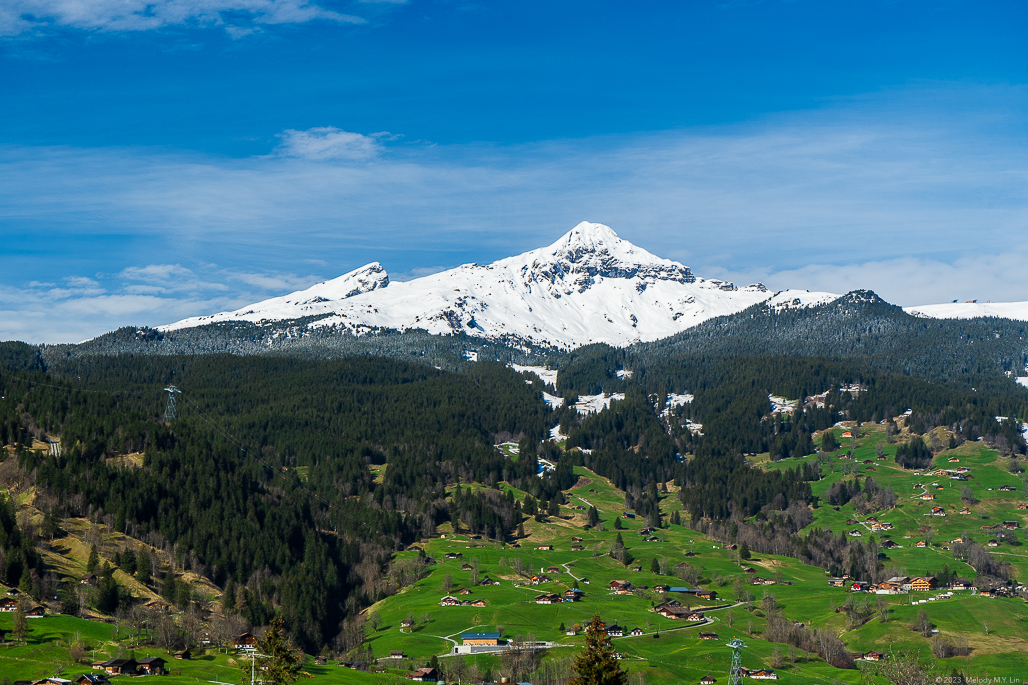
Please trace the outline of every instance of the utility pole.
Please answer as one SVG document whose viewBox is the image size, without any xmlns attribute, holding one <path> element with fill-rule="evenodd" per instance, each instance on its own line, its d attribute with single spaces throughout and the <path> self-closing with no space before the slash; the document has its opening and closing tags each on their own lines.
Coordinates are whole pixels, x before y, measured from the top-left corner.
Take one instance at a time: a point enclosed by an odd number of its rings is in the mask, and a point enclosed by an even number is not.
<svg viewBox="0 0 1028 685">
<path fill-rule="evenodd" d="M 734 638 L 726 645 L 732 649 L 732 658 L 730 671 L 728 685 L 742 685 L 741 662 L 741 648 L 746 646 L 739 638 Z"/>
<path fill-rule="evenodd" d="M 263 683 L 263 680 L 259 681 L 255 680 L 255 664 L 257 658 L 264 658 L 265 656 L 254 651 L 249 654 L 249 658 L 251 659 L 251 685 L 255 685 L 258 683 Z"/>
<path fill-rule="evenodd" d="M 165 420 L 169 422 L 177 418 L 177 410 L 175 400 L 175 394 L 181 394 L 181 391 L 175 385 L 169 385 L 163 390 L 168 393 L 168 403 L 165 410 L 164 416 Z"/>
</svg>

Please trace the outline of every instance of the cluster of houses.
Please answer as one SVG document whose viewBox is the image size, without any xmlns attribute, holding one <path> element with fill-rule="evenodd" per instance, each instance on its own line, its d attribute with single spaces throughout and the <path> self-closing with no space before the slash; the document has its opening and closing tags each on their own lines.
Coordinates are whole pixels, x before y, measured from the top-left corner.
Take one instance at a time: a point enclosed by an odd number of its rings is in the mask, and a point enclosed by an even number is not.
<svg viewBox="0 0 1028 685">
<path fill-rule="evenodd" d="M 103 680 L 94 680 L 88 681 L 96 683 L 106 681 L 106 676 L 121 675 L 143 676 L 152 675 L 167 675 L 167 661 L 160 657 L 145 657 L 137 660 L 132 658 L 117 658 L 94 662 L 91 667 L 104 672 Z M 85 685 L 86 681 L 81 680 L 76 682 Z M 92 678 L 93 676 L 82 676 Z"/>
<path fill-rule="evenodd" d="M 449 595 L 445 595 L 438 603 L 438 605 L 443 607 L 462 606 L 485 607 L 486 605 L 485 601 L 481 599 L 471 600 L 461 600 L 460 598 Z M 401 630 L 403 627 L 402 622 L 401 624 Z"/>
<path fill-rule="evenodd" d="M 525 584 L 536 585 L 551 582 L 553 580 L 548 574 L 559 574 L 563 571 L 557 566 L 552 565 L 546 568 L 545 574 L 541 569 L 539 574 L 533 574 Z"/>
<path fill-rule="evenodd" d="M 877 594 L 895 594 L 903 592 L 922 592 L 933 591 L 938 588 L 937 579 L 933 576 L 917 576 L 913 577 L 901 576 L 893 577 L 878 583 L 870 583 L 866 581 L 850 580 L 848 576 L 838 578 L 831 578 L 828 582 L 831 587 L 848 587 L 848 591 L 855 592 L 869 592 Z"/>
<path fill-rule="evenodd" d="M 1000 524 L 996 524 L 992 526 L 981 526 L 981 530 L 987 530 L 994 531 L 1003 529 L 1008 530 L 1019 530 L 1019 521 L 1009 520 L 1008 521 L 1004 521 Z"/>
<path fill-rule="evenodd" d="M 766 578 L 758 576 L 751 581 L 751 585 L 763 586 L 776 585 L 777 581 L 772 578 Z M 783 581 L 783 584 L 790 584 L 784 581 Z"/>
<path fill-rule="evenodd" d="M 0 612 L 12 613 L 16 611 L 18 607 L 18 600 L 11 597 L 0 598 Z M 38 605 L 33 605 L 23 610 L 26 618 L 41 618 L 45 616 L 45 607 Z"/>
<path fill-rule="evenodd" d="M 938 469 L 930 471 L 920 472 L 914 472 L 913 476 L 922 477 L 943 477 L 966 476 L 963 478 L 953 478 L 960 480 L 966 480 L 972 477 L 968 475 L 971 470 L 967 467 L 958 467 L 954 469 Z M 954 463 L 959 462 L 959 458 L 950 458 L 949 462 Z M 923 488 L 924 484 L 916 484 L 914 488 Z M 932 483 L 932 486 L 940 487 L 938 483 Z"/>
<path fill-rule="evenodd" d="M 744 677 L 755 679 L 777 680 L 778 678 L 777 674 L 772 670 L 768 669 L 763 669 L 751 670 L 744 667 L 740 667 L 740 674 Z"/>
<path fill-rule="evenodd" d="M 626 633 L 624 628 L 616 624 L 607 625 L 606 623 L 601 621 L 600 625 L 608 637 L 624 637 L 626 634 L 635 637 L 645 635 L 645 631 L 637 627 Z M 566 631 L 566 635 L 573 636 L 577 634 L 577 630 L 571 629 Z M 617 658 L 621 658 L 619 655 Z"/>
<path fill-rule="evenodd" d="M 670 586 L 661 584 L 653 587 L 654 591 L 660 593 L 675 593 L 690 594 L 700 599 L 712 601 L 717 600 L 717 591 L 712 591 L 704 590 L 700 588 L 690 588 L 682 586 Z M 648 590 L 648 586 L 634 586 L 630 581 L 620 580 L 614 580 L 610 582 L 609 587 L 615 594 L 624 595 L 631 594 L 635 589 Z"/>
<path fill-rule="evenodd" d="M 1012 590 L 1008 588 L 1000 586 L 995 588 L 983 589 L 976 594 L 982 597 L 1014 597 L 1017 593 L 1017 589 Z"/>
</svg>

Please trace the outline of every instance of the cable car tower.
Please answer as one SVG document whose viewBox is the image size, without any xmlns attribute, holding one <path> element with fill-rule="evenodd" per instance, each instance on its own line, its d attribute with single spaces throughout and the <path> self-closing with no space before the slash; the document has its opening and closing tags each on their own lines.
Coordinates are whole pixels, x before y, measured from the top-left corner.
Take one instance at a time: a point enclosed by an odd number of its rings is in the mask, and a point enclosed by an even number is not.
<svg viewBox="0 0 1028 685">
<path fill-rule="evenodd" d="M 177 411 L 175 399 L 175 394 L 181 394 L 181 391 L 175 385 L 169 385 L 163 390 L 168 393 L 168 403 L 165 410 L 164 417 L 166 421 L 170 422 L 177 418 Z"/>
<path fill-rule="evenodd" d="M 741 662 L 741 648 L 746 646 L 739 638 L 734 638 L 726 645 L 732 649 L 732 657 L 728 685 L 742 685 Z"/>
</svg>

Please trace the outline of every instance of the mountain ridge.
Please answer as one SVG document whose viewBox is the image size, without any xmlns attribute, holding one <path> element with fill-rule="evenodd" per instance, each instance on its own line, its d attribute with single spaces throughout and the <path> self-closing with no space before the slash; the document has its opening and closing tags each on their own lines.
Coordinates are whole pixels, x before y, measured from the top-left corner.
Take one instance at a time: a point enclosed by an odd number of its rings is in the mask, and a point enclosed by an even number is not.
<svg viewBox="0 0 1028 685">
<path fill-rule="evenodd" d="M 597 342 L 621 346 L 662 339 L 715 317 L 733 314 L 757 303 L 772 300 L 780 307 L 800 306 L 832 300 L 838 295 L 800 291 L 771 292 L 760 283 L 739 287 L 727 281 L 697 277 L 688 266 L 655 255 L 619 237 L 609 226 L 583 221 L 550 245 L 483 265 L 472 263 L 410 281 L 392 282 L 380 263 L 374 262 L 304 290 L 259 302 L 230 312 L 190 318 L 159 327 L 162 333 L 227 321 L 244 321 L 259 324 L 318 316 L 310 325 L 361 335 L 381 329 L 405 330 L 422 329 L 433 334 L 465 333 L 492 340 L 510 339 L 566 350 Z"/>
</svg>

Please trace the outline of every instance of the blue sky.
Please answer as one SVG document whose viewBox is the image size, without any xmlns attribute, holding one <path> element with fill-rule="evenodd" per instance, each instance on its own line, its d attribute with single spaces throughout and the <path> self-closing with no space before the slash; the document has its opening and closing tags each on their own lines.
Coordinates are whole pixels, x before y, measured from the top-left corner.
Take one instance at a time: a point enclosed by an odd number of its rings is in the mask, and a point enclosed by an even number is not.
<svg viewBox="0 0 1028 685">
<path fill-rule="evenodd" d="M 902 305 L 970 298 L 1028 301 L 1028 104 L 1025 3 L 915 2 L 684 2 L 680 3 L 224 0 L 7 0 L 0 13 L 0 338 L 52 342 L 82 339 L 122 325 L 157 324 L 234 307 L 379 261 L 396 277 L 407 278 L 469 261 L 484 262 L 550 243 L 580 220 L 600 221 L 650 251 L 682 261 L 704 276 L 839 292 L 865 286 Z"/>
</svg>

